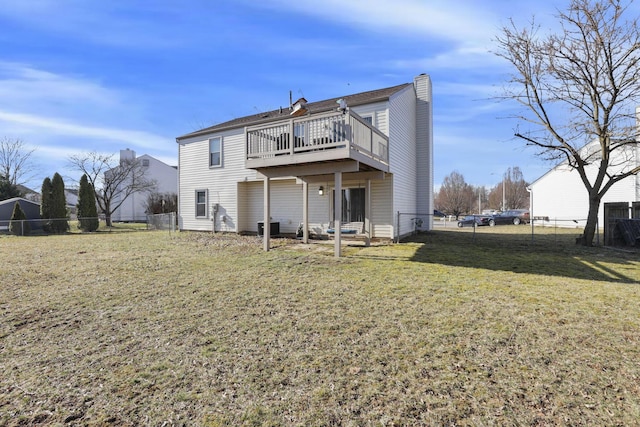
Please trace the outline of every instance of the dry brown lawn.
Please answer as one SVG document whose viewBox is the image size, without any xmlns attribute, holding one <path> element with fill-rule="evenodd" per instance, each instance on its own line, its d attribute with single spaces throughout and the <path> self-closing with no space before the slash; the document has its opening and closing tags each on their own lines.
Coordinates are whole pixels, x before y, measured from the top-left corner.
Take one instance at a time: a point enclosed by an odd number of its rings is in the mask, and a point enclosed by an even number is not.
<svg viewBox="0 0 640 427">
<path fill-rule="evenodd" d="M 575 231 L 541 230 L 532 243 L 526 227 L 505 227 L 477 231 L 448 229 L 418 236 L 411 242 L 365 248 L 346 247 L 344 258 L 334 259 L 332 247 L 274 239 L 275 248 L 266 254 L 256 237 L 212 235 L 208 233 L 120 232 L 38 237 L 0 237 L 0 425 L 245 425 L 356 426 L 383 425 L 635 425 L 640 418 L 640 258 L 637 252 L 573 246 Z"/>
</svg>

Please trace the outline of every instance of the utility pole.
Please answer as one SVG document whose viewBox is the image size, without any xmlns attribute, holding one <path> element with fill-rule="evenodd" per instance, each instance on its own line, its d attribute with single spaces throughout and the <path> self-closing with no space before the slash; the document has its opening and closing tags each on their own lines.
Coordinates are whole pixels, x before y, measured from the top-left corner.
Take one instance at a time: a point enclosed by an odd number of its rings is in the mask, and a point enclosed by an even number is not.
<svg viewBox="0 0 640 427">
<path fill-rule="evenodd" d="M 505 191 L 506 185 L 506 176 L 503 175 L 502 192 L 502 211 L 504 212 L 506 209 L 506 195 Z"/>
</svg>

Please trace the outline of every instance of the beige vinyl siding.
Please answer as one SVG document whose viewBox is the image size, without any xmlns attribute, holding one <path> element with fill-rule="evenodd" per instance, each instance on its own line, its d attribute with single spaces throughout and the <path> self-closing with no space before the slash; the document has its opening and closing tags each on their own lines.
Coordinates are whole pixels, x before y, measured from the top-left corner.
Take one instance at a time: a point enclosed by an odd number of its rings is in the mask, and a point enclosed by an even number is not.
<svg viewBox="0 0 640 427">
<path fill-rule="evenodd" d="M 416 190 L 417 198 L 417 213 L 425 213 L 429 214 L 428 220 L 425 225 L 428 230 L 432 229 L 433 225 L 434 198 L 433 189 L 434 176 L 433 169 L 434 164 L 433 159 L 433 127 L 432 118 L 433 114 L 432 95 L 432 84 L 429 75 L 419 75 L 414 80 L 414 84 L 416 92 L 416 112 L 417 186 Z"/>
<path fill-rule="evenodd" d="M 388 174 L 384 180 L 375 180 L 371 182 L 371 186 L 372 199 L 371 204 L 373 213 L 370 218 L 372 225 L 372 237 L 393 239 L 394 232 L 393 195 L 395 190 L 393 185 L 394 179 L 393 174 Z M 379 130 L 389 137 L 390 153 L 391 154 L 393 141 L 390 134 L 390 106 L 387 101 L 359 106 L 352 108 L 357 114 L 364 117 L 369 116 L 373 116 L 373 124 Z M 344 182 L 343 186 L 353 185 L 354 183 Z M 393 163 L 392 157 L 389 164 Z"/>
<path fill-rule="evenodd" d="M 302 207 L 303 203 L 303 184 L 296 184 L 296 179 L 286 179 L 282 180 L 271 180 L 271 204 L 270 208 L 272 221 L 280 223 L 280 229 L 282 233 L 295 233 L 303 217 Z M 239 192 L 240 204 L 245 210 L 241 231 L 252 233 L 257 232 L 257 222 L 264 221 L 264 188 L 263 180 L 254 182 L 241 183 Z M 309 219 L 310 229 L 313 233 L 320 234 L 327 228 L 330 214 L 330 205 L 329 186 L 324 183 L 326 193 L 323 197 L 318 195 L 318 187 L 323 184 L 309 184 Z"/>
<path fill-rule="evenodd" d="M 373 227 L 373 237 L 393 239 L 394 234 L 393 194 L 393 184 L 394 176 L 388 173 L 384 180 L 371 181 L 372 204 L 371 202 L 373 213 L 371 219 Z"/>
<path fill-rule="evenodd" d="M 180 229 L 190 230 L 211 231 L 212 227 L 211 217 L 213 213 L 211 208 L 214 203 L 219 204 L 219 211 L 216 220 L 216 231 L 227 231 L 234 232 L 238 231 L 238 203 L 237 192 L 238 182 L 256 179 L 256 171 L 244 169 L 244 129 L 238 129 L 230 131 L 202 136 L 183 141 L 179 145 L 180 166 L 179 171 L 179 225 Z M 209 168 L 209 137 L 222 136 L 222 167 Z M 195 190 L 208 190 L 208 218 L 195 218 Z"/>
<path fill-rule="evenodd" d="M 220 209 L 216 224 L 216 231 L 257 233 L 257 222 L 263 221 L 263 181 L 257 178 L 255 171 L 244 168 L 245 155 L 244 138 L 244 129 L 213 133 L 181 141 L 179 145 L 179 225 L 180 229 L 212 231 L 211 205 L 218 202 Z M 397 117 L 398 125 L 413 127 L 407 131 L 396 131 L 395 138 L 390 138 L 391 151 L 394 143 L 398 145 L 392 161 L 397 162 L 393 175 L 387 174 L 385 179 L 372 181 L 372 220 L 374 237 L 394 238 L 394 219 L 393 194 L 397 191 L 396 180 L 399 175 L 404 186 L 415 194 L 415 170 L 412 178 L 403 177 L 408 159 L 412 157 L 411 150 L 404 146 L 414 147 L 416 138 L 410 139 L 415 133 L 415 111 L 405 104 L 413 97 L 413 87 L 407 87 L 396 101 L 396 115 L 411 115 L 406 124 Z M 295 233 L 302 219 L 303 211 L 302 184 L 296 184 L 295 178 L 271 180 L 271 220 L 280 222 L 280 232 L 285 233 Z M 316 233 L 324 233 L 331 222 L 331 191 L 333 184 L 332 180 L 323 184 L 327 193 L 323 196 L 318 195 L 319 184 L 309 184 L 309 228 Z M 388 136 L 390 125 L 389 103 L 385 102 L 355 107 L 354 112 L 363 115 L 373 115 L 376 127 Z M 209 137 L 222 136 L 223 165 L 219 168 L 209 168 Z M 208 218 L 195 218 L 195 190 L 208 190 Z M 366 186 L 364 181 L 356 182 L 345 180 L 343 187 Z M 406 196 L 401 200 L 410 199 L 415 204 L 415 199 Z M 407 184 L 413 178 L 413 184 Z"/>
<path fill-rule="evenodd" d="M 280 222 L 280 232 L 294 234 L 302 220 L 303 188 L 302 184 L 297 184 L 293 178 L 284 180 L 272 180 L 271 187 L 271 217 L 273 222 Z M 374 212 L 371 218 L 373 225 L 374 237 L 393 239 L 391 196 L 392 180 L 389 174 L 385 180 L 377 181 L 372 181 L 372 208 Z M 324 234 L 332 222 L 332 206 L 333 182 L 309 184 L 309 228 L 312 234 Z M 242 232 L 257 233 L 257 222 L 263 222 L 263 181 L 239 183 L 239 205 L 244 211 L 240 225 Z M 365 181 L 345 181 L 342 188 L 362 188 L 366 185 Z M 325 194 L 321 197 L 317 191 L 321 184 L 325 189 Z"/>
<path fill-rule="evenodd" d="M 270 214 L 271 222 L 280 222 L 280 233 L 294 234 L 302 220 L 302 184 L 296 184 L 295 179 L 272 179 L 271 184 Z M 264 182 L 261 180 L 252 182 L 243 183 L 239 184 L 239 203 L 245 211 L 242 217 L 243 219 L 240 231 L 251 233 L 257 233 L 257 222 L 264 222 Z"/>
<path fill-rule="evenodd" d="M 373 118 L 373 125 L 379 130 L 388 136 L 389 134 L 389 127 L 388 116 L 387 112 L 388 108 L 386 101 L 377 103 L 370 104 L 353 107 L 351 110 L 357 114 L 363 117 L 370 116 Z"/>
<path fill-rule="evenodd" d="M 389 101 L 389 121 L 390 129 L 389 142 L 390 170 L 393 175 L 393 212 L 427 214 L 427 212 L 418 212 L 416 189 L 418 180 L 417 176 L 416 123 L 416 99 L 413 87 L 409 87 L 393 95 Z M 412 230 L 411 215 L 403 215 L 400 230 Z"/>
<path fill-rule="evenodd" d="M 393 239 L 392 188 L 392 175 L 388 174 L 384 180 L 371 180 L 371 195 L 372 199 L 371 203 L 372 213 L 366 212 L 372 224 L 372 237 Z M 326 212 L 320 217 L 315 214 L 309 218 L 312 227 L 318 227 L 324 231 L 333 223 L 332 210 L 333 203 L 332 196 L 334 187 L 332 182 L 330 184 L 328 195 L 323 198 L 328 200 L 321 206 L 316 206 L 316 212 Z M 367 183 L 363 180 L 344 180 L 342 188 L 364 188 Z M 312 205 L 310 198 L 310 208 Z"/>
<path fill-rule="evenodd" d="M 251 204 L 251 196 L 250 190 L 251 186 L 256 186 L 260 185 L 260 189 L 263 181 L 257 182 L 248 182 L 241 182 L 237 183 L 237 192 L 238 200 L 237 198 L 238 220 L 237 231 L 243 233 L 249 233 L 254 231 L 249 226 L 251 218 L 251 214 L 249 211 Z"/>
<path fill-rule="evenodd" d="M 317 183 L 309 184 L 309 229 L 312 234 L 321 234 L 325 232 L 328 227 L 331 220 L 331 199 L 333 183 L 329 182 L 327 183 Z M 319 185 L 323 185 L 324 189 L 324 196 L 319 196 L 318 191 Z"/>
</svg>

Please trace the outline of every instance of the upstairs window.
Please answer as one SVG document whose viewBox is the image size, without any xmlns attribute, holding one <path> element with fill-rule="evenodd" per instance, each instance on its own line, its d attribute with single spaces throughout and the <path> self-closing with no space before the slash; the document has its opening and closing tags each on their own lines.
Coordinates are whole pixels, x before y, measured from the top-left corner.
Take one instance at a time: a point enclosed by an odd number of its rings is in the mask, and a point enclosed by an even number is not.
<svg viewBox="0 0 640 427">
<path fill-rule="evenodd" d="M 142 159 L 142 166 L 144 167 L 148 167 L 149 165 L 149 159 Z"/>
<path fill-rule="evenodd" d="M 209 138 L 209 167 L 222 167 L 222 140 L 220 136 L 215 138 Z"/>
</svg>

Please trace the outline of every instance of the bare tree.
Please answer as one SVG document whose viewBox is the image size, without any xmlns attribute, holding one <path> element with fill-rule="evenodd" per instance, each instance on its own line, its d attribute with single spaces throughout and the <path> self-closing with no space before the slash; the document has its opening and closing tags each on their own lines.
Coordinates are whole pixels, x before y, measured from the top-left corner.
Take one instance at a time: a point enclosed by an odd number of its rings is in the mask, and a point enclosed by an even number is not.
<svg viewBox="0 0 640 427">
<path fill-rule="evenodd" d="M 524 179 L 522 172 L 518 166 L 512 168 L 508 168 L 503 177 L 503 180 L 492 189 L 489 195 L 489 203 L 492 208 L 501 210 L 527 208 L 529 207 L 529 194 L 527 190 L 528 183 Z"/>
<path fill-rule="evenodd" d="M 592 246 L 596 228 L 598 211 L 602 198 L 612 185 L 640 171 L 640 167 L 634 159 L 637 133 L 634 110 L 640 99 L 640 30 L 636 14 L 625 20 L 632 0 L 623 4 L 618 0 L 572 0 L 566 12 L 558 12 L 557 17 L 561 26 L 557 33 L 543 34 L 533 21 L 528 28 L 518 29 L 513 21 L 503 28 L 496 40 L 498 47 L 497 55 L 507 60 L 515 69 L 504 95 L 505 99 L 518 101 L 525 111 L 514 116 L 531 126 L 532 130 L 524 132 L 516 131 L 516 136 L 529 145 L 536 147 L 540 156 L 552 160 L 565 162 L 577 171 L 588 193 L 589 203 L 588 217 L 582 240 L 583 245 Z"/>
<path fill-rule="evenodd" d="M 471 185 L 465 182 L 463 175 L 454 170 L 452 173 L 445 177 L 442 185 L 436 197 L 436 205 L 438 209 L 449 214 L 455 215 L 457 217 L 461 214 L 471 212 L 476 201 L 477 193 Z"/>
<path fill-rule="evenodd" d="M 488 189 L 484 186 L 474 186 L 473 189 L 475 195 L 474 198 L 474 203 L 477 203 L 478 207 L 477 211 L 480 215 L 488 206 L 488 199 L 489 193 Z"/>
<path fill-rule="evenodd" d="M 176 193 L 166 193 L 150 192 L 147 197 L 145 204 L 145 213 L 150 214 L 157 214 L 173 212 L 177 212 L 177 208 L 178 196 Z"/>
<path fill-rule="evenodd" d="M 35 150 L 35 148 L 29 149 L 21 139 L 13 139 L 5 137 L 0 140 L 0 175 L 4 176 L 9 182 L 13 186 L 24 184 L 29 178 L 23 179 L 25 175 L 33 172 L 34 167 L 29 159 Z"/>
<path fill-rule="evenodd" d="M 147 170 L 139 159 L 121 160 L 118 164 L 114 158 L 114 154 L 106 155 L 94 152 L 70 156 L 69 160 L 71 167 L 86 175 L 89 183 L 93 186 L 100 211 L 105 215 L 107 226 L 111 226 L 111 216 L 124 202 L 128 197 L 137 192 L 147 192 L 154 191 L 157 186 L 156 182 L 146 177 Z"/>
</svg>

